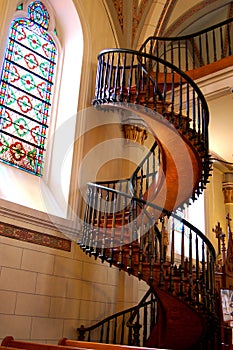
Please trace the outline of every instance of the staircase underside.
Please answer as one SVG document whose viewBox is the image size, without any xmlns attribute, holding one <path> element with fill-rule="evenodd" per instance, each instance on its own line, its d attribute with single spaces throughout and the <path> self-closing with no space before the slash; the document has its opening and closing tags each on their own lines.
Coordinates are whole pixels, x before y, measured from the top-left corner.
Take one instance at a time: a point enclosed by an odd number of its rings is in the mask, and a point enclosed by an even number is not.
<svg viewBox="0 0 233 350">
<path fill-rule="evenodd" d="M 158 181 L 151 184 L 147 191 L 144 195 L 144 199 L 149 202 L 154 203 L 159 207 L 164 208 L 169 211 L 174 211 L 180 206 L 189 201 L 198 185 L 201 174 L 201 159 L 191 142 L 178 131 L 171 123 L 158 113 L 156 113 L 149 109 L 138 105 L 117 102 L 115 103 L 102 104 L 100 108 L 104 110 L 122 110 L 125 112 L 135 114 L 143 120 L 147 125 L 154 137 L 157 141 L 162 155 L 162 166 L 160 167 Z M 153 217 L 160 216 L 160 211 L 156 215 L 153 209 Z M 150 213 L 150 208 L 147 209 Z"/>
</svg>

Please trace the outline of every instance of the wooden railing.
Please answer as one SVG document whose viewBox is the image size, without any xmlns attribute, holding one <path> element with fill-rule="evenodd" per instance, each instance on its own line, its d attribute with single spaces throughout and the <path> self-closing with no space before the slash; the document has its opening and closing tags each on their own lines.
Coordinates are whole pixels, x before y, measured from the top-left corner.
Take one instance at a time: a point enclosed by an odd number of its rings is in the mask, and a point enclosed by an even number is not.
<svg viewBox="0 0 233 350">
<path fill-rule="evenodd" d="M 84 219 L 83 237 L 79 243 L 83 250 L 100 258 L 144 280 L 150 285 L 157 286 L 164 288 L 187 300 L 198 309 L 205 309 L 211 312 L 215 313 L 215 287 L 214 274 L 215 250 L 208 238 L 191 224 L 174 213 L 166 211 L 163 207 L 159 209 L 156 205 L 115 190 L 95 184 L 89 183 L 88 187 L 87 210 Z M 170 238 L 170 252 L 164 250 L 164 237 L 165 233 L 163 219 L 158 224 L 147 212 L 148 208 L 152 208 L 171 218 L 172 222 L 171 230 L 168 234 Z M 114 210 L 110 212 L 109 208 L 117 208 L 119 204 L 121 211 Z M 179 231 L 174 227 L 179 223 Z"/>
<path fill-rule="evenodd" d="M 208 133 L 209 113 L 207 104 L 203 95 L 198 87 L 191 78 L 174 65 L 162 59 L 149 54 L 125 49 L 109 49 L 101 52 L 98 56 L 98 62 L 95 97 L 92 103 L 95 105 L 107 103 L 124 102 L 143 105 L 161 114 L 183 134 L 194 146 L 199 154 L 202 165 L 202 169 L 200 181 L 196 189 L 197 196 L 205 187 L 211 167 L 208 151 Z"/>
<path fill-rule="evenodd" d="M 148 37 L 141 47 L 139 51 L 162 58 L 177 66 L 181 70 L 187 73 L 192 70 L 195 75 L 191 77 L 199 78 L 201 74 L 206 75 L 209 71 L 207 66 L 210 65 L 214 67 L 214 63 L 222 61 L 221 66 L 223 68 L 233 63 L 233 59 L 229 60 L 233 53 L 233 36 L 232 32 L 233 26 L 233 17 L 218 24 L 189 35 L 173 37 L 160 37 L 152 36 Z M 205 66 L 205 70 L 201 70 L 198 74 L 198 69 Z M 212 68 L 212 73 L 214 68 Z"/>
<path fill-rule="evenodd" d="M 135 306 L 114 314 L 89 327 L 82 326 L 77 329 L 78 333 L 78 340 L 87 340 L 88 342 L 93 341 L 102 343 L 121 344 L 145 346 L 147 338 L 149 337 L 151 330 L 155 324 L 157 307 L 156 306 L 156 299 L 152 289 L 150 287 L 139 303 Z"/>
</svg>

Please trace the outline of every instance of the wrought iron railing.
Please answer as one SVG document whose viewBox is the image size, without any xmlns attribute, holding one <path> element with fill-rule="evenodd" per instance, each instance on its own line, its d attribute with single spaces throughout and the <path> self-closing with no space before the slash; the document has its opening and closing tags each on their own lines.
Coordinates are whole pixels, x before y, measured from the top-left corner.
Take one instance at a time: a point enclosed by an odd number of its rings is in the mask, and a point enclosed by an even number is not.
<svg viewBox="0 0 233 350">
<path fill-rule="evenodd" d="M 139 303 L 135 306 L 116 313 L 88 327 L 84 327 L 83 325 L 77 329 L 78 333 L 78 340 L 114 344 L 123 344 L 141 346 L 145 346 L 146 342 L 151 330 L 155 326 L 157 307 L 157 302 L 154 293 L 150 287 Z"/>
<path fill-rule="evenodd" d="M 157 142 L 155 141 L 147 155 L 137 167 L 130 178 L 130 187 L 132 195 L 139 198 L 143 198 L 143 196 L 148 189 L 152 182 L 158 183 L 158 174 L 160 166 L 161 160 L 160 149 Z"/>
<path fill-rule="evenodd" d="M 152 36 L 148 37 L 142 45 L 139 51 L 162 58 L 177 66 L 181 70 L 186 72 L 216 62 L 232 55 L 233 53 L 233 36 L 232 32 L 233 24 L 233 17 L 218 24 L 189 35 L 173 37 L 160 37 Z"/>
<path fill-rule="evenodd" d="M 203 95 L 198 87 L 191 78 L 174 65 L 159 58 L 145 53 L 124 49 L 109 49 L 101 52 L 98 56 L 98 62 L 95 97 L 93 101 L 94 105 L 105 103 L 123 102 L 140 104 L 161 114 L 172 124 L 193 144 L 199 155 L 202 165 L 202 169 L 200 181 L 196 189 L 198 195 L 205 187 L 211 167 L 209 159 L 208 148 L 208 131 L 209 113 L 207 104 Z M 153 71 L 149 68 L 153 65 Z"/>
<path fill-rule="evenodd" d="M 102 259 L 146 281 L 149 285 L 158 286 L 178 295 L 197 309 L 215 312 L 215 287 L 214 274 L 215 250 L 208 238 L 191 224 L 177 215 L 144 200 L 133 197 L 125 193 L 95 184 L 88 183 L 87 210 L 84 219 L 83 237 L 79 243 L 83 250 L 93 254 Z M 164 214 L 172 219 L 171 230 L 168 234 L 170 238 L 170 251 L 165 253 L 164 246 L 165 231 L 163 221 Z M 153 216 L 147 215 L 147 208 L 153 209 L 157 214 L 153 222 Z M 177 221 L 179 225 L 179 230 L 175 230 Z M 161 220 L 157 220 L 159 211 Z M 115 209 L 121 207 L 120 211 Z"/>
</svg>

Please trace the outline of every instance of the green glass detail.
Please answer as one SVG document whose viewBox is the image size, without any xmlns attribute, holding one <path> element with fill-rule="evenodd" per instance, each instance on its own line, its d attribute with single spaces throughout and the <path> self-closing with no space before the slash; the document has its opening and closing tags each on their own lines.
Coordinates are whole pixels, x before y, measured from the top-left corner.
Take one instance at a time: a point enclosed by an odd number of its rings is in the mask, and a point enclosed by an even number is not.
<svg viewBox="0 0 233 350">
<path fill-rule="evenodd" d="M 14 55 L 14 60 L 15 62 L 20 61 L 23 57 L 23 53 L 19 45 L 17 45 L 15 46 Z"/>
<path fill-rule="evenodd" d="M 42 103 L 40 103 L 34 106 L 34 112 L 36 119 L 40 121 L 41 119 L 42 110 L 43 106 Z"/>
<path fill-rule="evenodd" d="M 39 66 L 40 71 L 45 78 L 49 77 L 48 76 L 49 68 L 49 64 L 46 62 L 42 62 Z"/>
<path fill-rule="evenodd" d="M 6 105 L 10 106 L 12 104 L 16 101 L 16 97 L 12 89 L 9 87 L 7 94 L 6 102 L 5 100 Z"/>
<path fill-rule="evenodd" d="M 29 35 L 28 35 L 27 39 L 31 48 L 34 50 L 39 50 L 37 49 L 41 47 L 41 43 L 39 37 L 33 34 Z"/>
<path fill-rule="evenodd" d="M 3 135 L 1 135 L 0 142 L 0 154 L 2 154 L 7 151 L 8 151 L 9 147 L 9 143 L 8 143 Z"/>
<path fill-rule="evenodd" d="M 35 1 L 30 4 L 28 8 L 28 12 L 30 19 L 31 19 L 43 28 L 48 29 L 50 20 L 49 15 L 45 7 L 42 2 L 38 1 Z"/>
<path fill-rule="evenodd" d="M 34 148 L 33 150 L 28 152 L 27 154 L 27 158 L 31 166 L 34 167 L 35 165 L 36 158 L 37 152 L 38 151 Z"/>
<path fill-rule="evenodd" d="M 21 80 L 23 85 L 24 85 L 25 90 L 30 91 L 34 89 L 36 85 L 32 75 L 31 74 L 27 74 L 22 76 L 21 75 Z"/>
<path fill-rule="evenodd" d="M 23 10 L 23 3 L 22 3 L 18 5 L 16 9 L 16 10 L 20 11 L 18 10 Z"/>
<path fill-rule="evenodd" d="M 29 132 L 28 128 L 27 123 L 24 118 L 21 118 L 17 119 L 14 123 L 14 127 L 18 135 L 18 136 L 23 137 Z"/>
</svg>

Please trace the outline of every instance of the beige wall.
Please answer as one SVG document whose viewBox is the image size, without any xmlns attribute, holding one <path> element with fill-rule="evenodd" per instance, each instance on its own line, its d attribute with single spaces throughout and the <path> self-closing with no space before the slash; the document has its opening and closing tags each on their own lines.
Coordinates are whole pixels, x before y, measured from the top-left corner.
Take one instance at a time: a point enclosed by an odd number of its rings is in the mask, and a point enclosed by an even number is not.
<svg viewBox="0 0 233 350">
<path fill-rule="evenodd" d="M 83 324 L 87 326 L 115 312 L 117 308 L 117 295 L 120 290 L 123 295 L 119 296 L 120 305 L 124 308 L 133 304 L 138 300 L 139 292 L 138 288 L 133 288 L 132 277 L 129 282 L 125 280 L 126 288 L 117 289 L 119 274 L 124 274 L 119 272 L 114 268 L 109 268 L 108 264 L 103 264 L 85 255 L 77 245 L 73 242 L 71 252 L 62 252 L 44 247 L 40 247 L 30 243 L 18 242 L 10 238 L 0 237 L 0 340 L 7 335 L 12 335 L 16 338 L 37 340 L 45 342 L 57 342 L 58 338 L 65 337 L 75 339 L 77 335 L 76 328 Z M 125 298 L 131 301 L 125 303 Z"/>
<path fill-rule="evenodd" d="M 70 222 L 60 219 L 55 224 L 55 218 L 49 218 L 43 213 L 35 213 L 39 216 L 31 217 L 33 211 L 16 205 L 12 209 L 8 202 L 8 211 L 3 209 L 3 202 L 1 202 L 0 209 L 0 316 L 0 339 L 12 334 L 15 338 L 22 339 L 56 343 L 61 337 L 77 338 L 76 328 L 82 324 L 86 326 L 91 325 L 115 312 L 135 305 L 148 289 L 144 282 L 140 282 L 135 278 L 119 271 L 115 267 L 110 268 L 109 265 L 86 255 L 73 240 L 70 251 L 54 248 L 52 238 L 49 246 L 41 246 L 38 242 L 38 235 L 48 234 L 50 238 L 55 236 L 64 239 L 69 232 L 78 238 L 77 231 L 73 228 L 68 229 Z M 26 242 L 30 239 L 26 235 L 20 240 L 6 237 L 7 231 L 4 227 L 3 223 L 9 228 L 9 224 L 22 229 L 31 229 L 30 233 L 36 233 L 33 243 Z M 22 210 L 21 217 L 14 215 L 16 207 Z"/>
<path fill-rule="evenodd" d="M 147 289 L 144 283 L 122 272 L 88 256 L 73 242 L 70 252 L 6 237 L 0 233 L 0 339 L 12 334 L 15 338 L 29 340 L 36 340 L 44 342 L 56 342 L 62 337 L 77 338 L 76 328 L 82 324 L 87 326 L 117 311 L 136 304 Z M 90 106 L 94 93 L 97 55 L 100 50 L 107 47 L 114 47 L 115 43 L 108 17 L 100 0 L 73 0 L 83 26 L 84 48 L 83 62 L 79 100 L 79 109 Z M 0 200 L 0 223 L 10 224 L 33 230 L 38 233 L 64 237 L 64 232 L 75 239 L 78 231 L 73 228 L 69 233 L 66 227 L 71 223 L 64 219 L 59 227 L 45 214 L 16 204 Z M 0 23 L 4 23 L 6 8 L 15 7 L 16 1 L 8 0 L 0 2 Z M 77 149 L 75 160 L 82 156 L 82 149 Z M 76 189 L 75 170 L 73 176 L 73 194 Z M 0 35 L 6 35 L 6 30 L 0 26 Z M 77 201 L 77 191 L 73 201 Z M 78 165 L 74 162 L 74 168 Z"/>
</svg>

